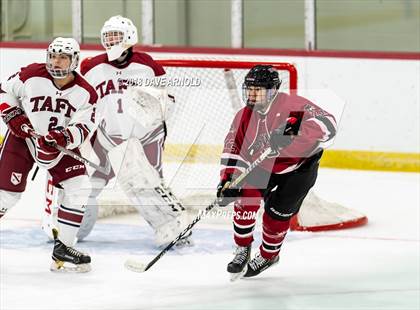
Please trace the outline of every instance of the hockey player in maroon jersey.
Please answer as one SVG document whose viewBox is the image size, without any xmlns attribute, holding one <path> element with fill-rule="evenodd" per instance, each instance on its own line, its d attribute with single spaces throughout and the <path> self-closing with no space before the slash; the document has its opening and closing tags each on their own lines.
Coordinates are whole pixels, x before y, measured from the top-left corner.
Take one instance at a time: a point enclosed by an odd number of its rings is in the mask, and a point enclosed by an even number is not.
<svg viewBox="0 0 420 310">
<path fill-rule="evenodd" d="M 46 63 L 32 63 L 1 83 L 0 100 L 1 115 L 8 128 L 5 138 L 0 150 L 0 217 L 16 204 L 25 190 L 27 177 L 34 164 L 46 169 L 52 177 L 52 185 L 60 189 L 57 229 L 53 233 L 55 237 L 51 270 L 70 270 L 78 272 L 90 271 L 90 256 L 82 253 L 73 248 L 84 213 L 84 205 L 87 200 L 87 194 L 81 191 L 88 180 L 85 174 L 85 165 L 56 149 L 53 144 L 78 152 L 78 146 L 82 144 L 94 127 L 93 118 L 97 96 L 95 90 L 75 71 L 78 65 L 80 50 L 78 43 L 73 38 L 57 38 L 48 46 Z M 37 134 L 42 137 L 36 137 L 32 135 Z M 28 204 L 28 208 L 35 207 Z"/>
<path fill-rule="evenodd" d="M 98 129 L 95 136 L 90 142 L 103 167 L 109 160 L 109 153 L 125 142 L 129 142 L 129 148 L 125 150 L 126 158 L 119 170 L 118 177 L 119 184 L 124 183 L 122 187 L 132 204 L 155 231 L 155 241 L 157 246 L 162 246 L 172 241 L 186 226 L 186 212 L 174 195 L 163 184 L 162 159 L 166 130 L 165 123 L 169 108 L 173 103 L 165 88 L 140 87 L 166 75 L 164 69 L 147 54 L 132 50 L 137 42 L 137 29 L 130 19 L 119 16 L 114 16 L 105 22 L 101 32 L 101 42 L 107 52 L 83 60 L 81 64 L 81 73 L 96 90 L 98 95 L 97 116 Z M 96 198 L 115 175 L 114 169 L 108 176 L 96 171 L 90 179 L 94 187 L 77 239 L 83 239 L 91 232 L 97 219 L 98 207 Z M 156 103 L 156 109 L 151 108 L 153 102 L 147 101 L 148 107 L 144 107 L 136 114 L 139 118 L 133 118 L 131 97 L 146 95 Z M 187 235 L 178 245 L 190 244 L 191 241 Z"/>
<path fill-rule="evenodd" d="M 228 264 L 227 269 L 233 279 L 240 277 L 253 277 L 278 262 L 280 249 L 289 228 L 291 217 L 297 213 L 310 188 L 315 184 L 319 163 L 323 150 L 323 145 L 335 136 L 337 124 L 334 117 L 308 100 L 293 93 L 289 94 L 278 91 L 281 82 L 277 71 L 270 65 L 257 65 L 247 73 L 243 86 L 243 96 L 246 106 L 237 113 L 225 140 L 223 153 L 221 159 L 221 180 L 216 191 L 222 207 L 234 201 L 235 214 L 233 222 L 234 238 L 237 248 L 234 259 Z M 262 243 L 255 258 L 251 259 L 251 247 L 256 214 L 262 201 L 264 205 Z M 242 172 L 269 147 L 273 150 L 270 154 L 248 177 L 238 189 L 228 189 L 229 182 Z"/>
</svg>

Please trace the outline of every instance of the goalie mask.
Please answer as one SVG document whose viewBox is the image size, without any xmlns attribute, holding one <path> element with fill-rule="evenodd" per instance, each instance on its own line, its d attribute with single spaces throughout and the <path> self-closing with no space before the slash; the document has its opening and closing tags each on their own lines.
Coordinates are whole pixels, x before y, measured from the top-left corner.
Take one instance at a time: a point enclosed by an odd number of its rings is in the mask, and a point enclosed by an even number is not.
<svg viewBox="0 0 420 310">
<path fill-rule="evenodd" d="M 126 50 L 133 46 L 138 42 L 137 29 L 130 19 L 122 17 L 118 15 L 119 16 L 114 16 L 107 20 L 102 28 L 101 33 L 101 42 L 106 51 L 109 61 L 113 61 L 120 57 L 123 53 Z"/>
<path fill-rule="evenodd" d="M 50 75 L 54 78 L 58 79 L 62 79 L 69 75 L 71 72 L 75 71 L 79 63 L 80 49 L 79 45 L 76 40 L 72 38 L 68 38 L 58 37 L 50 44 L 47 50 L 46 64 L 46 68 Z M 54 63 L 53 58 L 56 57 L 60 57 L 61 55 L 65 55 L 69 57 L 70 62 L 67 68 L 62 68 Z"/>
<path fill-rule="evenodd" d="M 247 73 L 242 87 L 243 91 L 243 99 L 247 106 L 261 113 L 265 113 L 266 112 L 276 96 L 281 83 L 277 70 L 270 65 L 256 65 Z"/>
</svg>

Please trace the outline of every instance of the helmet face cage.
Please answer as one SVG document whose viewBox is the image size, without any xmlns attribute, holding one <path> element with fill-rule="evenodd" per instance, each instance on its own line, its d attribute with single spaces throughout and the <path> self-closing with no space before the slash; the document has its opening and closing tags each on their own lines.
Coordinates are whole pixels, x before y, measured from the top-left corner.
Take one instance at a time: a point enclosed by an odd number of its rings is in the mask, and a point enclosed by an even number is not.
<svg viewBox="0 0 420 310">
<path fill-rule="evenodd" d="M 131 20 L 128 19 L 121 16 L 115 16 L 107 20 L 101 30 L 101 41 L 102 45 L 106 50 L 108 56 L 108 60 L 111 61 L 115 60 L 121 56 L 125 50 L 135 45 L 138 41 L 137 34 L 137 29 L 134 25 Z"/>
<path fill-rule="evenodd" d="M 121 31 L 108 31 L 103 33 L 101 38 L 102 40 L 102 45 L 107 49 L 108 49 L 115 45 L 120 45 L 123 41 L 124 37 L 124 33 Z"/>
<path fill-rule="evenodd" d="M 264 65 L 257 65 L 250 70 L 246 76 L 244 82 L 242 86 L 242 93 L 243 99 L 247 106 L 260 110 L 264 110 L 273 100 L 277 94 L 280 86 L 281 82 L 279 78 L 278 73 L 272 66 Z M 251 100 L 249 95 L 251 91 L 250 87 L 259 88 L 261 93 L 265 93 L 264 98 L 259 98 L 259 95 L 255 100 Z"/>
<path fill-rule="evenodd" d="M 272 101 L 277 94 L 278 90 L 277 88 L 267 88 L 260 86 L 256 86 L 248 85 L 245 83 L 243 83 L 242 88 L 242 97 L 247 106 L 254 107 L 256 103 L 260 106 L 264 107 Z M 251 90 L 250 91 L 250 87 L 261 88 L 261 92 L 265 90 L 265 94 L 264 98 L 259 98 L 261 97 L 257 95 L 257 97 L 255 101 L 251 100 L 249 95 Z"/>
<path fill-rule="evenodd" d="M 70 38 L 56 38 L 49 46 L 47 50 L 46 62 L 46 66 L 47 70 L 52 77 L 58 79 L 62 79 L 69 75 L 71 72 L 75 71 L 78 65 L 79 61 L 80 49 L 78 43 L 74 39 Z M 70 63 L 68 67 L 64 69 L 58 68 L 54 68 L 52 61 L 53 55 L 60 55 L 62 54 L 67 55 L 70 59 Z"/>
</svg>

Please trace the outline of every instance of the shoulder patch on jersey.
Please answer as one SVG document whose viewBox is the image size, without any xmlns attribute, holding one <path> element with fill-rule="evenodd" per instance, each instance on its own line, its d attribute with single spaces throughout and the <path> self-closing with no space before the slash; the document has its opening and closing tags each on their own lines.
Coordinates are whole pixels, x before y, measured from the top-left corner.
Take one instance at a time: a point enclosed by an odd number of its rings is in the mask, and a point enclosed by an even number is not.
<svg viewBox="0 0 420 310">
<path fill-rule="evenodd" d="M 81 64 L 80 70 L 82 75 L 84 75 L 93 68 L 98 65 L 102 63 L 109 63 L 108 60 L 106 53 L 104 53 L 93 57 L 89 57 L 84 59 Z"/>
<path fill-rule="evenodd" d="M 85 89 L 89 93 L 90 97 L 89 102 L 90 104 L 94 104 L 97 102 L 98 96 L 95 90 L 81 75 L 76 73 L 75 82 L 75 84 L 79 85 L 80 87 Z"/>
<path fill-rule="evenodd" d="M 23 83 L 27 80 L 32 77 L 43 77 L 51 80 L 52 78 L 48 72 L 46 68 L 46 67 L 45 63 L 34 63 L 32 64 L 31 64 L 26 67 L 21 68 L 21 70 L 19 74 L 19 78 Z"/>
</svg>

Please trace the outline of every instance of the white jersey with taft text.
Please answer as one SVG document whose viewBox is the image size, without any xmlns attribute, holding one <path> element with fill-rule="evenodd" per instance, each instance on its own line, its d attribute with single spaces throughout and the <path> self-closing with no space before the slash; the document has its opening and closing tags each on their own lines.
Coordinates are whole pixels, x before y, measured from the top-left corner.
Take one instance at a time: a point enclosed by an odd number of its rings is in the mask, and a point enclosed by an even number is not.
<svg viewBox="0 0 420 310">
<path fill-rule="evenodd" d="M 74 72 L 75 76 L 73 81 L 61 88 L 56 87 L 53 79 L 46 69 L 45 64 L 35 63 L 23 68 L 22 69 L 1 83 L 0 97 L 2 105 L 13 106 L 20 106 L 28 117 L 36 133 L 41 135 L 45 135 L 51 130 L 55 129 L 68 128 L 70 135 L 70 144 L 66 147 L 69 149 L 77 148 L 94 128 L 94 109 L 97 98 L 96 92 L 80 75 Z M 33 157 L 37 164 L 48 169 L 56 165 L 63 155 L 62 153 L 46 153 L 39 149 L 35 138 L 27 138 L 26 142 Z"/>
<path fill-rule="evenodd" d="M 130 137 L 135 137 L 148 142 L 161 131 L 162 126 L 151 128 L 144 127 L 131 117 L 129 111 L 129 103 L 127 97 L 127 89 L 128 85 L 143 85 L 154 78 L 165 74 L 165 70 L 148 55 L 144 53 L 134 52 L 125 64 L 118 66 L 113 63 L 108 61 L 106 54 L 101 54 L 92 58 L 88 58 L 83 61 L 81 65 L 81 72 L 89 82 L 95 89 L 98 95 L 97 116 L 96 120 L 101 128 L 111 140 L 110 143 L 126 140 Z"/>
</svg>

